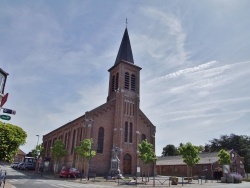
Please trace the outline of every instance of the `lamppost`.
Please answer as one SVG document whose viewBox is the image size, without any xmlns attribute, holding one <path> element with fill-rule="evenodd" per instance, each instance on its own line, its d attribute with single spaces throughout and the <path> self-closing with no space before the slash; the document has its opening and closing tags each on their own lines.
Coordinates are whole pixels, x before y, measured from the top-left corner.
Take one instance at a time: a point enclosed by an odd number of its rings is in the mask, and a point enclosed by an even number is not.
<svg viewBox="0 0 250 188">
<path fill-rule="evenodd" d="M 88 181 L 90 177 L 90 169 L 91 165 L 92 151 L 92 147 L 93 137 L 92 139 L 93 135 L 93 131 L 94 121 L 93 119 L 89 119 L 87 120 L 86 121 L 86 126 L 91 128 L 90 141 L 90 147 L 89 156 L 90 154 L 89 162 L 88 177 Z"/>
<path fill-rule="evenodd" d="M 38 174 L 40 171 L 40 158 L 39 160 L 40 156 L 40 150 L 37 150 L 37 160 L 36 164 L 39 164 L 35 166 L 37 167 L 37 170 Z M 39 163 L 37 163 L 37 162 L 38 162 Z"/>
<path fill-rule="evenodd" d="M 35 135 L 38 137 L 36 148 L 36 152 L 37 150 L 36 155 L 37 153 L 36 160 L 36 164 L 35 162 L 36 166 L 35 168 L 37 169 L 37 173 L 39 173 L 39 166 L 40 168 L 39 161 L 40 151 L 38 147 L 39 139 L 39 135 Z"/>
<path fill-rule="evenodd" d="M 36 146 L 38 146 L 39 140 L 39 135 L 35 135 L 38 137 L 37 144 Z"/>
</svg>

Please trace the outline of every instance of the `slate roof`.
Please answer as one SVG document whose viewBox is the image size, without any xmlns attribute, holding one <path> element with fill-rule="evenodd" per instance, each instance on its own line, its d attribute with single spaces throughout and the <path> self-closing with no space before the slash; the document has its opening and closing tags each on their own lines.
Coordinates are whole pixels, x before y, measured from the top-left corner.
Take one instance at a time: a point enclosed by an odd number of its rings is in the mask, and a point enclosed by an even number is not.
<svg viewBox="0 0 250 188">
<path fill-rule="evenodd" d="M 127 28 L 126 28 L 121 42 L 119 50 L 117 56 L 115 63 L 115 65 L 119 63 L 119 62 L 123 60 L 131 63 L 134 64 L 133 56 L 131 47 L 129 37 Z"/>
<path fill-rule="evenodd" d="M 177 155 L 179 156 L 173 156 L 159 157 L 157 158 L 156 165 L 186 165 L 186 163 L 184 163 L 181 155 Z M 217 162 L 219 160 L 218 153 L 219 152 L 215 152 L 211 153 L 201 153 L 199 154 L 200 160 L 198 164 L 211 164 Z"/>
</svg>

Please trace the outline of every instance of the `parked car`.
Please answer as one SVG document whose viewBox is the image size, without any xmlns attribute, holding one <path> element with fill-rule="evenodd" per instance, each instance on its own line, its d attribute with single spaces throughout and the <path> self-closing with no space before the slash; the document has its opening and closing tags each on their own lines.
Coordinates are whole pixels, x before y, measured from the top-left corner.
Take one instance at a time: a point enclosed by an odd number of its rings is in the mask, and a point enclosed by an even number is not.
<svg viewBox="0 0 250 188">
<path fill-rule="evenodd" d="M 75 168 L 69 167 L 64 166 L 63 168 L 62 166 L 62 169 L 59 174 L 60 177 L 66 177 L 70 178 L 71 177 L 76 177 L 74 178 L 79 177 L 80 173 L 80 172 L 79 170 Z"/>
<path fill-rule="evenodd" d="M 24 164 L 24 162 L 22 162 L 18 164 L 16 168 L 18 169 L 22 169 L 22 167 Z"/>
<path fill-rule="evenodd" d="M 12 168 L 17 168 L 20 163 L 20 162 L 17 163 L 12 165 Z"/>
<path fill-rule="evenodd" d="M 11 165 L 12 168 L 16 168 L 14 167 L 16 166 L 21 162 L 13 162 Z"/>
<path fill-rule="evenodd" d="M 35 170 L 35 163 L 24 163 L 24 165 L 20 168 L 23 170 Z"/>
</svg>

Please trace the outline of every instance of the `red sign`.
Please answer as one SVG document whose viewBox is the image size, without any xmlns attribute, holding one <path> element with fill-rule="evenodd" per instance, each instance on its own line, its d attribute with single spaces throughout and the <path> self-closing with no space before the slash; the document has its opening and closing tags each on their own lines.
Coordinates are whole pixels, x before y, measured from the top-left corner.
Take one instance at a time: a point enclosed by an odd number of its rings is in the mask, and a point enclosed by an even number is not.
<svg viewBox="0 0 250 188">
<path fill-rule="evenodd" d="M 2 99 L 0 107 L 2 107 L 4 105 L 8 98 L 8 93 L 6 93 Z"/>
</svg>

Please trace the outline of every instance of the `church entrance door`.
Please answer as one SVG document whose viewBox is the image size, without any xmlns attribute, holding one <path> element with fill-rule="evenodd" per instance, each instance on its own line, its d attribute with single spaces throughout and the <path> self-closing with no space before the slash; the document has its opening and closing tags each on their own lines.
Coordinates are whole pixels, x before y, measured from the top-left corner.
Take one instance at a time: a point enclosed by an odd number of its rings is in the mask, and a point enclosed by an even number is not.
<svg viewBox="0 0 250 188">
<path fill-rule="evenodd" d="M 131 174 L 132 173 L 131 170 L 132 162 L 132 158 L 130 154 L 125 154 L 123 160 L 123 174 Z"/>
</svg>

